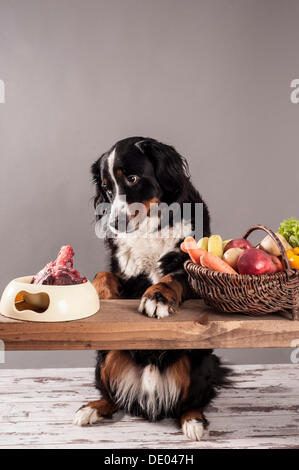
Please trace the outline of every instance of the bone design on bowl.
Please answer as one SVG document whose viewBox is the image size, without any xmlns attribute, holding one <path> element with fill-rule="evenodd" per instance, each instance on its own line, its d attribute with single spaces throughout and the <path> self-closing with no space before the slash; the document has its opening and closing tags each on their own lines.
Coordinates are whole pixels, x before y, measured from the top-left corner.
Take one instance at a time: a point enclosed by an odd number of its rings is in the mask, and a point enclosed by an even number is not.
<svg viewBox="0 0 299 470">
<path fill-rule="evenodd" d="M 15 306 L 18 311 L 28 310 L 32 310 L 38 313 L 42 313 L 46 311 L 49 307 L 50 299 L 48 294 L 44 292 L 36 293 L 30 293 L 25 291 L 21 291 L 16 294 L 15 300 Z"/>
</svg>

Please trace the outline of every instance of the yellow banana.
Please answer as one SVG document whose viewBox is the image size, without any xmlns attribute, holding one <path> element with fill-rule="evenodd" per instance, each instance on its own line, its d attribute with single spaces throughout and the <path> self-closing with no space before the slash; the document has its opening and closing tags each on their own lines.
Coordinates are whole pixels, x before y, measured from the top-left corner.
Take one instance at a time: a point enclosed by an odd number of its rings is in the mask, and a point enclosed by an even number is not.
<svg viewBox="0 0 299 470">
<path fill-rule="evenodd" d="M 222 239 L 220 235 L 213 235 L 209 237 L 208 244 L 208 252 L 212 253 L 219 257 L 220 258 L 222 258 L 223 254 L 223 243 Z"/>
</svg>

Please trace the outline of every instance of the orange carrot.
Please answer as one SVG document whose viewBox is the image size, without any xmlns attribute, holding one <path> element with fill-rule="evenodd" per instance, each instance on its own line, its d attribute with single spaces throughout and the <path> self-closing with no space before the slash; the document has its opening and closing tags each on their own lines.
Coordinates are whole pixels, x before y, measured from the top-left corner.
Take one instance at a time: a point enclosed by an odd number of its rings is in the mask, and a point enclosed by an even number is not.
<svg viewBox="0 0 299 470">
<path fill-rule="evenodd" d="M 180 248 L 183 252 L 188 253 L 187 249 L 186 249 L 184 241 L 183 241 L 180 246 Z"/>
<path fill-rule="evenodd" d="M 197 264 L 200 264 L 200 257 L 205 253 L 207 253 L 206 250 L 197 247 L 197 243 L 193 237 L 186 237 L 184 241 L 181 245 L 181 249 L 185 252 L 189 252 L 188 253 L 192 261 Z"/>
<path fill-rule="evenodd" d="M 195 244 L 197 249 L 197 246 L 194 238 L 192 237 L 186 237 L 184 241 L 181 243 L 180 248 L 183 252 L 188 253 L 188 248 L 195 248 Z"/>
<path fill-rule="evenodd" d="M 201 256 L 200 260 L 200 264 L 204 267 L 218 272 L 230 274 L 238 274 L 230 265 L 220 258 L 212 253 L 209 253 L 205 251 L 205 253 Z"/>
<path fill-rule="evenodd" d="M 190 236 L 189 236 L 185 238 L 184 243 L 185 247 L 190 249 L 193 248 L 197 247 L 197 244 L 194 238 Z"/>
</svg>

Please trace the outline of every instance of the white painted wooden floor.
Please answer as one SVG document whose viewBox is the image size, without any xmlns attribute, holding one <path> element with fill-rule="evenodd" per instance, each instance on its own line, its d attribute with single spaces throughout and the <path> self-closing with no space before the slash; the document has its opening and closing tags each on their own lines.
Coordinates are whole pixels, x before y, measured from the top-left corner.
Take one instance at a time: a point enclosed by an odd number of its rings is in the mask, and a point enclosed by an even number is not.
<svg viewBox="0 0 299 470">
<path fill-rule="evenodd" d="M 157 423 L 148 423 L 141 419 L 124 416 L 119 412 L 113 420 L 107 420 L 93 427 L 80 428 L 72 424 L 74 413 L 85 401 L 99 398 L 92 385 L 94 370 L 88 369 L 0 370 L 0 448 L 128 448 L 143 448 L 148 449 L 167 448 L 171 449 L 216 448 L 299 448 L 299 364 L 289 365 L 266 365 L 234 366 L 233 387 L 222 391 L 220 395 L 207 410 L 206 414 L 210 423 L 209 430 L 201 442 L 196 443 L 186 440 L 173 420 L 167 420 Z"/>
</svg>

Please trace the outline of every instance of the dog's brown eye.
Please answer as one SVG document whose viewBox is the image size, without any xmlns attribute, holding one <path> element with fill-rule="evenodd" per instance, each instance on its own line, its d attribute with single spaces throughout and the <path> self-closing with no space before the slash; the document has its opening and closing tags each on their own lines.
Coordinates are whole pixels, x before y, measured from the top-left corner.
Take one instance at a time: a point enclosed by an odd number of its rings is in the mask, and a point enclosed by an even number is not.
<svg viewBox="0 0 299 470">
<path fill-rule="evenodd" d="M 129 175 L 128 177 L 127 175 L 127 180 L 130 184 L 134 184 L 138 181 L 139 177 L 136 175 Z"/>
</svg>

